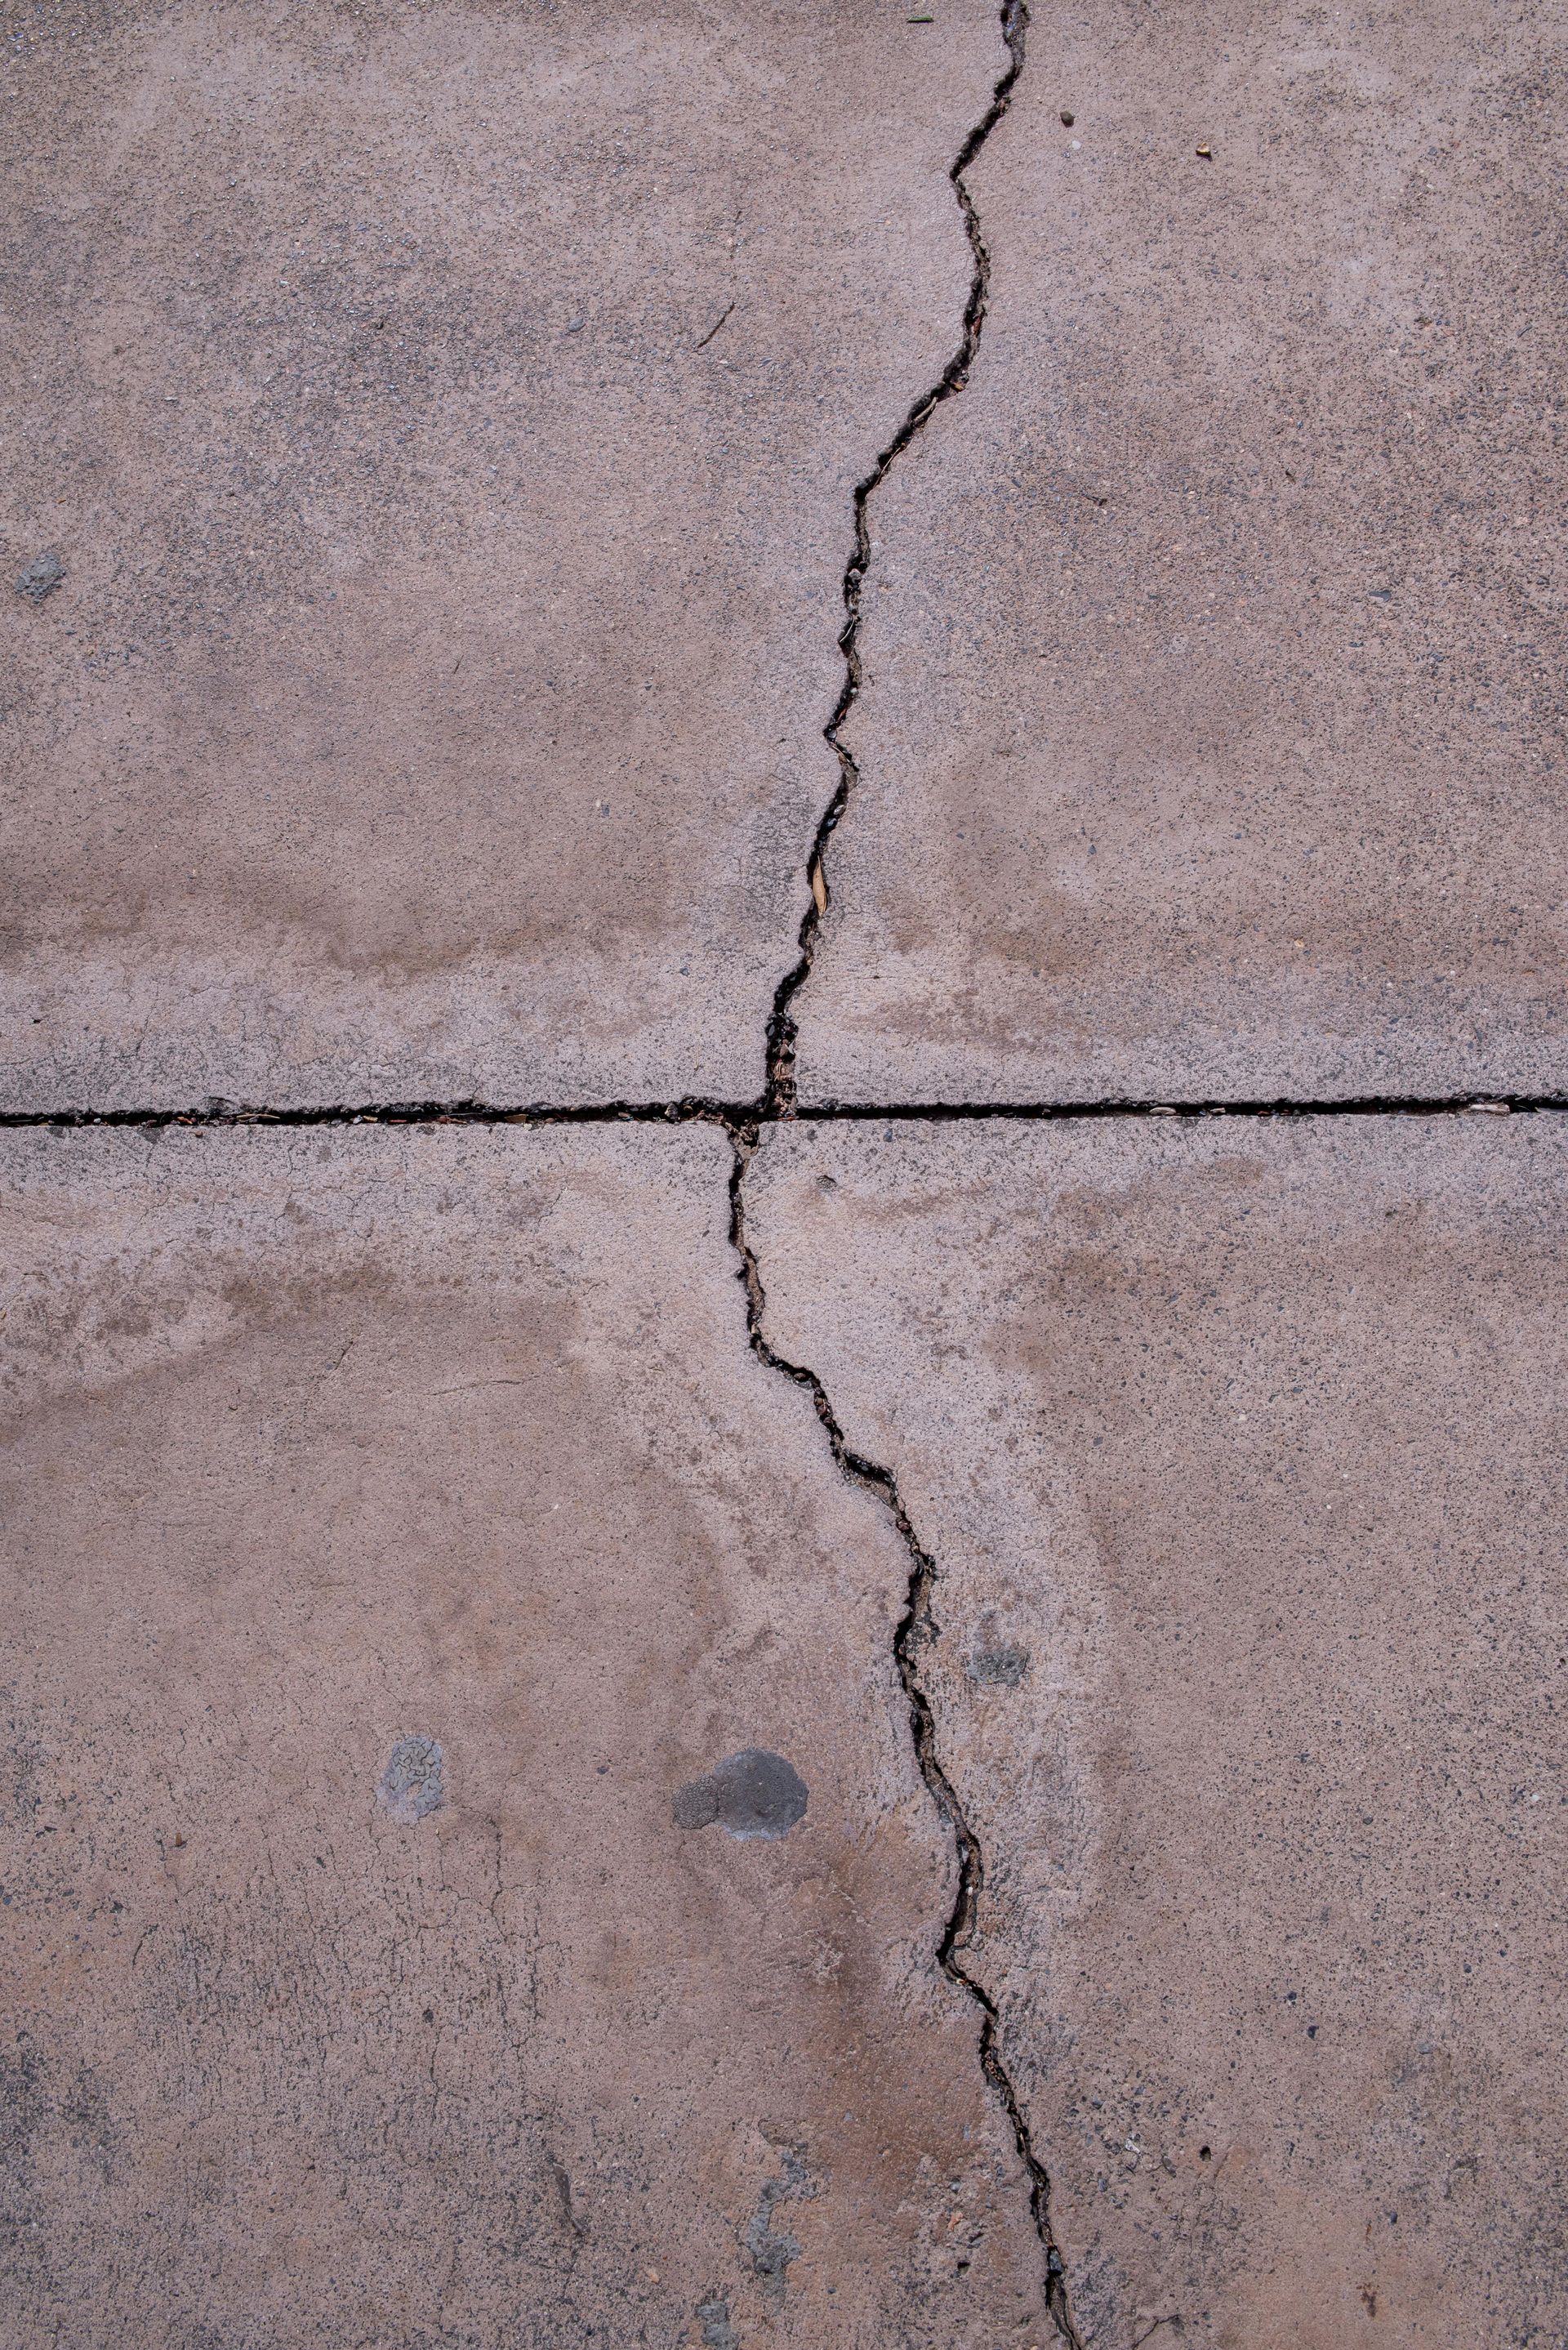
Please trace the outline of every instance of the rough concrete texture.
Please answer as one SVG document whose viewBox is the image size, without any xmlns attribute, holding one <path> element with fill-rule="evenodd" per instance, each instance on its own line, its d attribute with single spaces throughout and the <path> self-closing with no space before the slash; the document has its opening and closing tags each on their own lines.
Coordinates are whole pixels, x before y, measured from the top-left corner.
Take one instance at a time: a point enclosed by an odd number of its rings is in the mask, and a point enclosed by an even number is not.
<svg viewBox="0 0 1568 2350">
<path fill-rule="evenodd" d="M 1566 1120 L 1536 1117 L 923 1120 L 898 1105 L 1567 1091 L 1560 797 L 1563 24 L 1538 0 L 1334 12 L 1079 0 L 1027 27 L 1022 0 L 588 5 L 588 0 L 51 0 L 7 25 L 1 344 L 14 456 L 0 491 L 0 752 L 9 789 L 0 924 L 0 1280 L 6 1676 L 0 1679 L 0 2350 L 1496 2350 L 1568 2342 L 1562 1941 Z M 582 1123 L 435 1116 L 470 1099 L 584 1107 Z M 872 1119 L 793 1120 L 801 1097 L 888 1106 Z"/>
<path fill-rule="evenodd" d="M 1563 554 L 1564 19 L 1542 0 L 1404 0 L 1360 11 L 1079 0 L 1037 17 L 1013 108 L 970 175 L 992 262 L 991 311 L 968 390 L 940 412 L 876 498 L 861 640 L 867 690 L 846 732 L 864 777 L 826 858 L 832 906 L 800 1026 L 802 1097 L 929 1102 L 1565 1090 Z"/>
<path fill-rule="evenodd" d="M 808 841 L 836 771 L 819 733 L 840 681 L 836 635 L 853 483 L 950 350 L 971 264 L 946 170 L 1006 59 L 993 6 L 951 0 L 930 28 L 875 0 L 738 9 L 726 0 L 662 0 L 651 11 L 441 0 L 424 5 L 81 1 L 16 19 L 0 78 L 5 161 L 4 376 L 10 442 L 0 508 L 4 760 L 10 780 L 0 939 L 0 1099 L 16 1106 L 565 1099 L 756 1092 L 767 1006 L 794 944 Z M 64 572 L 50 593 L 12 592 L 44 553 Z"/>
<path fill-rule="evenodd" d="M 1547 2350 L 1568 2328 L 1563 2210 L 1564 1729 L 1562 1708 L 1568 1120 L 1480 1118 L 785 1128 L 765 1141 L 747 1190 L 773 1345 L 818 1372 L 851 1446 L 891 1470 L 918 1537 L 935 1557 L 937 1638 L 920 1660 L 943 1757 L 987 1860 L 971 1967 L 997 1998 L 1085 2350 L 1182 2341 L 1211 2350 Z"/>
<path fill-rule="evenodd" d="M 953 1858 L 917 1769 L 890 1649 L 908 1562 L 883 1509 L 833 1470 L 809 1402 L 749 1352 L 727 1235 L 728 1146 L 712 1130 L 446 1128 L 12 1133 L 4 1139 L 7 1572 L 4 1896 L 6 2343 L 276 2350 L 282 2345 L 826 2345 L 982 2350 L 1041 2341 L 1042 2258 L 1011 2133 L 986 2099 L 971 2005 L 940 1974 L 933 1941 L 953 1899 Z M 765 1835 L 676 1825 L 679 1790 L 752 1746 L 798 1773 L 809 1803 Z"/>
</svg>

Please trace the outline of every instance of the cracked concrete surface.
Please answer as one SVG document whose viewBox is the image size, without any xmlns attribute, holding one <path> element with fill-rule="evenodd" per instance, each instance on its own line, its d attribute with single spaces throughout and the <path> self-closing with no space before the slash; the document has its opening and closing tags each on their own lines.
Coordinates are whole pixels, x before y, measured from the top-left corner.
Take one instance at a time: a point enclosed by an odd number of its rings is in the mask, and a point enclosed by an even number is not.
<svg viewBox="0 0 1568 2350">
<path fill-rule="evenodd" d="M 876 501 L 859 643 L 866 687 L 846 732 L 862 779 L 827 859 L 831 902 L 799 1033 L 801 1098 L 919 1102 L 1568 1091 L 1563 992 L 1562 380 L 1563 18 L 1539 0 L 1383 6 L 1359 15 L 1236 5 L 1161 11 L 1091 0 L 1037 22 L 1012 109 L 970 175 L 992 262 L 986 338 L 964 399 L 938 415 Z"/>
<path fill-rule="evenodd" d="M 758 1360 L 810 1397 L 835 1461 L 848 1481 L 873 1495 L 888 1513 L 906 1555 L 907 1578 L 903 1605 L 892 1638 L 892 1657 L 907 1707 L 910 1741 L 922 1778 L 950 1843 L 954 1869 L 950 1900 L 934 1947 L 935 1964 L 971 2002 L 981 2069 L 1012 2136 L 1042 2253 L 1044 2303 L 1052 2325 L 1072 2350 L 1078 2350 L 1079 2338 L 1071 2313 L 1064 2267 L 1052 2225 L 1050 2173 L 1037 2148 L 1010 2068 L 997 2004 L 970 1962 L 985 1866 L 981 1844 L 946 1762 L 923 1670 L 924 1652 L 933 1632 L 931 1605 L 937 1570 L 910 1521 L 895 1472 L 848 1443 L 826 1387 L 815 1369 L 781 1353 L 770 1338 L 765 1285 L 747 1223 L 747 1183 L 760 1137 L 754 1128 L 737 1136 L 732 1185 L 732 1241 L 742 1260 L 751 1344 Z"/>
<path fill-rule="evenodd" d="M 949 1769 L 986 1860 L 970 1963 L 995 2000 L 1027 2118 L 1051 2165 L 1053 2219 L 1084 2344 L 1126 2350 L 1163 2315 L 1214 2350 L 1555 2343 L 1568 2322 L 1562 2212 L 1563 1981 L 1556 1956 L 1568 1788 L 1561 1689 L 1567 1121 L 1544 1118 L 779 1128 L 754 1161 L 748 1213 L 775 1346 L 815 1367 L 852 1446 L 886 1464 L 938 1569 L 923 1673 Z"/>
<path fill-rule="evenodd" d="M 705 0 L 620 15 L 578 4 L 514 14 L 459 0 L 420 7 L 52 6 L 17 25 L 5 79 L 9 436 L 0 545 L 14 578 L 46 547 L 65 573 L 47 600 L 1 596 L 8 809 L 0 1101 L 17 1107 L 175 1102 L 748 1096 L 761 1087 L 763 1024 L 799 920 L 800 869 L 836 768 L 820 733 L 842 667 L 833 640 L 853 485 L 888 427 L 945 361 L 967 292 L 971 255 L 946 172 L 1007 56 L 992 6 L 961 0 L 932 42 L 874 0 L 745 13 Z"/>
<path fill-rule="evenodd" d="M 958 326 L 958 341 L 940 373 L 917 394 L 896 430 L 854 489 L 852 546 L 842 580 L 843 616 L 838 638 L 845 668 L 836 700 L 822 731 L 838 768 L 838 781 L 817 825 L 807 863 L 809 899 L 798 933 L 799 956 L 780 983 L 774 997 L 767 1040 L 767 1104 L 770 1116 L 789 1114 L 797 1096 L 794 1001 L 810 978 L 827 896 L 825 854 L 859 780 L 858 765 L 845 732 L 860 695 L 863 680 L 860 638 L 865 576 L 871 561 L 870 513 L 872 502 L 903 455 L 942 406 L 964 390 L 984 331 L 991 263 L 969 183 L 971 171 L 1011 106 L 1012 92 L 1024 66 L 1029 19 L 1025 0 L 1002 0 L 1000 21 L 1007 57 L 985 109 L 968 131 L 948 172 L 971 255 L 970 285 Z"/>
<path fill-rule="evenodd" d="M 7 1673 L 0 1803 L 0 2203 L 9 2343 L 498 2350 L 595 2342 L 731 2350 L 1544 2350 L 1563 2338 L 1560 1647 L 1563 1118 L 1395 1112 L 1562 1096 L 1555 782 L 1553 26 L 1536 5 L 1158 16 L 1105 2 L 1030 25 L 1023 5 L 603 9 L 53 4 L 9 31 L 8 608 L 11 820 L 0 1113 Z M 1219 1095 L 1301 1115 L 1165 1118 Z"/>
<path fill-rule="evenodd" d="M 1007 2132 L 975 2064 L 968 2007 L 929 1962 L 930 1920 L 951 1902 L 952 1856 L 907 1740 L 891 1646 L 908 1569 L 881 1509 L 837 1476 L 810 1411 L 752 1357 L 736 1303 L 719 1134 L 394 1131 L 5 1137 L 9 1684 L 6 1691 L 7 2339 L 85 2345 L 682 2342 L 699 2301 L 723 2301 L 739 2339 L 988 2349 L 1039 2331 L 1039 2251 Z M 683 1831 L 670 1807 L 682 1783 L 751 1744 L 796 1765 L 810 1805 L 782 1839 Z M 388 1802 L 390 1758 L 410 1741 L 440 1747 L 397 1774 L 435 1800 Z"/>
</svg>

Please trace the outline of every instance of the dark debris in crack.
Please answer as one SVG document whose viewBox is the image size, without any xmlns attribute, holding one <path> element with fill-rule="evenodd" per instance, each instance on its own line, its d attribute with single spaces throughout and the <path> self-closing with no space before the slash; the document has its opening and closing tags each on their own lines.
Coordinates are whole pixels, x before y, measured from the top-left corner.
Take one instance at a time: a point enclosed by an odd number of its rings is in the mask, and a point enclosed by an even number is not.
<svg viewBox="0 0 1568 2350">
<path fill-rule="evenodd" d="M 1439 1096 L 1271 1097 L 1153 1100 L 1116 1097 L 1057 1101 L 928 1103 L 826 1103 L 797 1107 L 794 1115 L 801 1123 L 961 1123 L 981 1121 L 1045 1122 L 1223 1118 L 1292 1119 L 1328 1117 L 1444 1117 L 1471 1114 L 1521 1114 L 1568 1110 L 1568 1094 L 1514 1095 L 1495 1093 Z"/>
<path fill-rule="evenodd" d="M 938 407 L 962 390 L 980 345 L 990 290 L 990 257 L 964 176 L 1008 109 L 1012 91 L 1024 65 L 1029 10 L 1025 0 L 1002 0 L 1000 24 L 1010 63 L 994 86 L 991 104 L 969 133 L 949 172 L 972 256 L 972 270 L 958 347 L 935 382 L 917 396 L 897 430 L 854 490 L 853 546 L 841 582 L 845 617 L 838 641 L 846 663 L 838 698 L 823 732 L 840 770 L 836 785 L 816 828 L 807 863 L 809 900 L 798 931 L 798 959 L 778 985 L 767 1030 L 764 1097 L 766 1117 L 785 1118 L 794 1114 L 796 1096 L 794 1000 L 809 976 L 829 895 L 824 859 L 827 842 L 842 818 L 858 778 L 858 768 L 840 733 L 859 694 L 862 680 L 859 640 L 862 588 L 872 554 L 868 518 L 869 502 L 897 461 Z"/>
<path fill-rule="evenodd" d="M 0 1112 L 0 1129 L 33 1127 L 221 1127 L 261 1125 L 302 1128 L 355 1125 L 457 1124 L 553 1126 L 569 1125 L 715 1123 L 728 1128 L 746 1116 L 745 1107 L 693 1097 L 650 1102 L 614 1100 L 572 1104 L 489 1104 L 472 1098 L 392 1101 L 325 1106 L 276 1106 L 248 1104 L 210 1096 L 199 1103 L 182 1108 L 130 1107 L 96 1109 L 87 1107 Z"/>
<path fill-rule="evenodd" d="M 0 1111 L 0 1129 L 109 1128 L 159 1128 L 260 1126 L 310 1128 L 358 1125 L 460 1124 L 535 1126 L 703 1123 L 719 1127 L 733 1139 L 778 1118 L 767 1097 L 745 1103 L 690 1095 L 667 1100 L 495 1105 L 470 1099 L 379 1102 L 312 1107 L 250 1105 L 212 1097 L 186 1107 L 56 1107 Z M 938 1124 L 1237 1118 L 1295 1120 L 1315 1118 L 1437 1117 L 1568 1112 L 1568 1094 L 1486 1095 L 1358 1097 L 1318 1099 L 1308 1096 L 1154 1102 L 1116 1098 L 1075 1101 L 828 1103 L 794 1107 L 787 1115 L 799 1124 Z"/>
</svg>

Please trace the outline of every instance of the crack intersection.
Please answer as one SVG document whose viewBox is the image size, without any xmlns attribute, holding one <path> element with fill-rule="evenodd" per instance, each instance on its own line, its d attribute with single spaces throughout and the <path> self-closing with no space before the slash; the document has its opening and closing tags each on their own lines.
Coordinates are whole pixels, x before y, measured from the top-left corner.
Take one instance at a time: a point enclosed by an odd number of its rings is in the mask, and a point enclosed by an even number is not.
<svg viewBox="0 0 1568 2350">
<path fill-rule="evenodd" d="M 437 1123 L 525 1126 L 705 1123 L 719 1127 L 732 1137 L 784 1118 L 799 1124 L 1136 1121 L 1237 1118 L 1294 1120 L 1317 1117 L 1439 1118 L 1469 1115 L 1525 1115 L 1568 1112 L 1568 1093 L 1417 1096 L 1208 1097 L 1161 1101 L 1118 1098 L 941 1103 L 888 1102 L 798 1104 L 786 1113 L 775 1112 L 766 1096 L 745 1103 L 697 1095 L 649 1102 L 621 1099 L 557 1104 L 490 1104 L 472 1098 L 396 1101 L 310 1107 L 245 1104 L 213 1099 L 182 1108 L 143 1107 L 98 1109 L 78 1107 L 0 1111 L 0 1129 L 109 1128 L 145 1128 L 274 1126 L 299 1128 Z"/>
<path fill-rule="evenodd" d="M 1004 2113 L 1029 2184 L 1032 2218 L 1044 2254 L 1046 2309 L 1067 2350 L 1080 2350 L 1063 2262 L 1050 2220 L 1050 2177 L 1041 2161 L 1002 2052 L 1001 2021 L 995 2002 L 966 1961 L 975 1933 L 985 1866 L 980 1842 L 939 1753 L 935 1710 L 919 1675 L 921 1644 L 939 1636 L 932 1611 L 937 1564 L 918 1539 L 891 1469 L 851 1451 L 820 1376 L 776 1353 L 764 1333 L 765 1293 L 745 1224 L 744 1183 L 760 1140 L 760 1120 L 729 1127 L 734 1155 L 731 1189 L 731 1242 L 740 1260 L 749 1342 L 759 1361 L 809 1393 L 837 1468 L 889 1511 L 909 1562 L 904 1608 L 894 1635 L 893 1657 L 906 1703 L 918 1768 L 956 1852 L 956 1895 L 935 1950 L 941 1971 L 977 2010 L 980 2062 L 989 2086 Z M 798 958 L 779 983 L 766 1031 L 763 1118 L 786 1121 L 799 1116 L 794 1002 L 809 978 L 829 898 L 824 856 L 860 778 L 858 765 L 841 732 L 861 691 L 863 672 L 859 649 L 862 588 L 872 559 L 869 501 L 938 407 L 962 389 L 981 342 L 989 290 L 990 257 L 964 175 L 1004 114 L 1025 60 L 1028 0 L 1001 0 L 1001 31 L 1009 58 L 985 112 L 968 133 L 949 172 L 971 253 L 972 269 L 958 347 L 934 384 L 919 394 L 853 494 L 853 545 L 842 580 L 844 678 L 824 733 L 839 767 L 836 787 L 819 821 L 807 861 L 809 897 L 798 934 Z"/>
<path fill-rule="evenodd" d="M 990 292 L 991 258 L 965 176 L 1007 110 L 1025 61 L 1028 0 L 1001 0 L 1000 26 L 1009 62 L 948 172 L 973 264 L 957 346 L 937 380 L 919 394 L 852 493 L 852 546 L 841 578 L 843 681 L 822 733 L 837 764 L 836 785 L 817 823 L 806 860 L 807 902 L 796 935 L 796 958 L 777 984 L 765 1029 L 761 1091 L 748 1101 L 690 1095 L 663 1100 L 493 1105 L 474 1099 L 414 1100 L 289 1108 L 244 1104 L 212 1097 L 187 1108 L 0 1110 L 0 1128 L 204 1128 L 441 1124 L 518 1125 L 705 1124 L 721 1128 L 732 1147 L 729 1239 L 737 1259 L 748 1343 L 758 1362 L 808 1393 L 838 1471 L 888 1512 L 908 1561 L 907 1584 L 891 1648 L 919 1771 L 956 1856 L 955 1895 L 934 1947 L 941 1973 L 974 2007 L 981 2069 L 1011 2131 L 1044 2258 L 1045 2307 L 1066 2350 L 1082 2350 L 1051 2211 L 1052 2188 L 1006 2059 L 999 2003 L 971 1968 L 986 1871 L 982 1846 L 940 1753 L 936 1710 L 920 1675 L 921 1652 L 941 1636 L 933 1607 L 940 1571 L 917 1535 L 893 1470 L 852 1450 L 820 1374 L 779 1354 L 765 1334 L 766 1293 L 746 1225 L 745 1183 L 767 1127 L 778 1123 L 1127 1120 L 1455 1116 L 1568 1111 L 1568 1094 L 1291 1098 L 911 1103 L 799 1101 L 795 1003 L 811 976 L 830 899 L 825 856 L 861 778 L 843 731 L 862 692 L 862 589 L 872 562 L 869 503 L 938 408 L 964 389 L 983 333 Z M 732 303 L 694 348 L 703 348 L 726 324 Z M 563 2171 L 566 2219 L 580 2236 Z"/>
</svg>

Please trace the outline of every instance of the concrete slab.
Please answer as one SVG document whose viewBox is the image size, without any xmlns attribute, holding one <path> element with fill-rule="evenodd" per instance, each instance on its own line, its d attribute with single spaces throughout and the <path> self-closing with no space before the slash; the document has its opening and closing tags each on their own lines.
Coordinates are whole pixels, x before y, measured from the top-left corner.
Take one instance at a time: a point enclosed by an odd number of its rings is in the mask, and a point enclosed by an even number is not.
<svg viewBox="0 0 1568 2350">
<path fill-rule="evenodd" d="M 940 411 L 871 504 L 875 560 L 864 594 L 865 699 L 846 731 L 865 777 L 826 858 L 832 899 L 815 974 L 799 1003 L 802 1098 L 932 1101 L 1540 1092 L 1568 1089 L 1568 1014 L 1561 992 L 1568 859 L 1563 803 L 1561 388 L 1567 362 L 1558 288 L 1565 53 L 1562 15 L 1539 0 L 1396 5 L 1351 14 L 1241 5 L 1156 11 L 1078 0 L 1036 22 L 1012 108 L 971 174 L 992 265 L 991 313 L 968 390 Z"/>
<path fill-rule="evenodd" d="M 1568 1121 L 1475 1118 L 784 1128 L 764 1144 L 748 1189 L 772 1344 L 820 1375 L 852 1448 L 888 1466 L 935 1568 L 935 1638 L 919 1656 L 941 1755 L 981 1844 L 986 1876 L 969 1965 L 996 1997 L 1085 2350 L 1182 2340 L 1217 2350 L 1485 2350 L 1558 2342 L 1568 2321 L 1563 2221 L 1564 1994 L 1560 1919 L 1568 1795 L 1562 1688 Z"/>
<path fill-rule="evenodd" d="M 854 481 L 949 352 L 971 266 L 946 169 L 1006 59 L 992 0 L 951 0 L 934 26 L 875 0 L 742 10 L 730 0 L 675 0 L 618 15 L 580 1 L 520 11 L 455 0 L 420 6 L 61 2 L 13 28 L 5 77 L 7 463 L 0 493 L 0 645 L 9 799 L 0 939 L 0 1100 L 12 1107 L 614 1098 L 756 1093 L 772 992 L 794 955 L 809 838 L 837 772 L 819 733 L 840 684 L 837 633 Z"/>
<path fill-rule="evenodd" d="M 687 2345 L 993 2345 L 1039 2340 L 1043 2261 L 1012 2136 L 983 2087 L 971 2007 L 937 1970 L 933 1943 L 953 1898 L 953 1859 L 916 1767 L 891 1650 L 908 1563 L 883 1510 L 832 1468 L 810 1402 L 750 1353 L 727 1232 L 728 1146 L 711 1129 L 451 1128 L 12 1132 L 4 1139 L 8 1680 L 4 1817 L 7 2342 L 131 2346 Z"/>
</svg>

